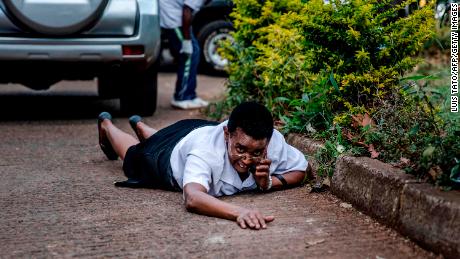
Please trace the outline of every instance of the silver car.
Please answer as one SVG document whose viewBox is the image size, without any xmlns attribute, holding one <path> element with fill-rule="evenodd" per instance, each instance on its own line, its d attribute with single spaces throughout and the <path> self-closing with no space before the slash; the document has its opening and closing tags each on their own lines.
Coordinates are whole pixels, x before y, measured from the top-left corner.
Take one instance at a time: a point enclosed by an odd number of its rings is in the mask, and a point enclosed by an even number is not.
<svg viewBox="0 0 460 259">
<path fill-rule="evenodd" d="M 157 72 L 158 56 L 161 46 L 158 0 L 0 0 L 0 83 L 19 83 L 33 89 L 47 89 L 59 80 L 91 80 L 97 77 L 99 96 L 110 98 L 120 98 L 121 110 L 127 114 L 136 113 L 146 115 L 152 115 L 156 109 L 157 89 Z"/>
</svg>

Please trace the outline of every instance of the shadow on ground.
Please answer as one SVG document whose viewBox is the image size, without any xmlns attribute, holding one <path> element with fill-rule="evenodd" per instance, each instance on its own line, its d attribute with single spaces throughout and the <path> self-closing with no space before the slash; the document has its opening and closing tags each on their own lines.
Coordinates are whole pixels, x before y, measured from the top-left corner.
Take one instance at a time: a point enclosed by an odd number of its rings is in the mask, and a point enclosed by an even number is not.
<svg viewBox="0 0 460 259">
<path fill-rule="evenodd" d="M 204 75 L 212 77 L 227 77 L 228 75 L 228 73 L 224 71 L 217 71 L 209 69 L 203 66 L 200 66 L 198 70 L 198 74 L 200 75 Z M 169 62 L 165 62 L 160 65 L 159 72 L 174 73 L 175 73 L 177 69 L 177 65 L 174 63 Z"/>
<path fill-rule="evenodd" d="M 119 99 L 103 99 L 98 97 L 96 84 L 90 81 L 69 81 L 57 83 L 57 86 L 52 86 L 49 90 L 37 91 L 32 90 L 19 85 L 1 85 L 0 90 L 0 120 L 5 121 L 46 120 L 61 119 L 65 120 L 72 119 L 93 119 L 102 111 L 107 111 L 117 117 L 127 117 L 120 112 Z M 163 64 L 158 71 L 161 73 L 172 74 L 173 79 L 177 66 L 174 64 Z M 226 74 L 224 72 L 200 71 L 199 75 L 205 75 L 211 78 L 220 79 Z M 200 83 L 200 89 L 203 89 L 202 80 Z"/>
<path fill-rule="evenodd" d="M 64 94 L 58 93 L 49 94 L 41 92 L 42 93 L 0 93 L 0 117 L 2 121 L 9 120 L 38 120 L 61 119 L 82 119 L 95 118 L 102 111 L 108 111 L 116 115 L 121 115 L 119 108 L 119 103 L 118 99 L 104 100 L 100 99 L 97 95 L 90 95 L 80 92 L 68 92 Z"/>
</svg>

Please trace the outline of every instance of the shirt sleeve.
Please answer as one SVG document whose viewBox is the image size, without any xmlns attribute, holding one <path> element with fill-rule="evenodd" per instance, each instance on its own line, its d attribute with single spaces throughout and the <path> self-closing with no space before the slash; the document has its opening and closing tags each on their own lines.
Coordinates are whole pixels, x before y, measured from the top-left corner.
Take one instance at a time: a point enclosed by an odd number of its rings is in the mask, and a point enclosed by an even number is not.
<svg viewBox="0 0 460 259">
<path fill-rule="evenodd" d="M 185 0 L 184 3 L 184 5 L 186 5 L 192 9 L 192 10 L 196 12 L 197 11 L 201 8 L 204 3 L 204 0 Z"/>
<path fill-rule="evenodd" d="M 199 157 L 194 155 L 188 155 L 186 160 L 183 178 L 183 184 L 182 188 L 189 183 L 197 183 L 205 187 L 207 192 L 209 192 L 211 181 L 211 169 L 205 161 Z"/>
<path fill-rule="evenodd" d="M 288 144 L 285 140 L 283 135 L 279 132 L 275 130 L 269 145 L 269 157 L 272 161 L 270 170 L 271 174 L 282 174 L 293 171 L 305 171 L 308 165 L 308 162 L 305 157 L 304 154 L 294 147 Z"/>
</svg>

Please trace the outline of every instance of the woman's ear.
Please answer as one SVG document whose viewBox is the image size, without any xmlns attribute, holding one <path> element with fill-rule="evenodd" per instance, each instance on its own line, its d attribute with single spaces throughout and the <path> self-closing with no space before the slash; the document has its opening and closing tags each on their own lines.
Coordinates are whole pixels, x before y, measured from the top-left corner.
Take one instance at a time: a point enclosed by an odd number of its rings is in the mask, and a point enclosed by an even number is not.
<svg viewBox="0 0 460 259">
<path fill-rule="evenodd" d="M 223 127 L 224 134 L 224 138 L 227 143 L 229 139 L 229 134 L 228 127 L 226 126 Z"/>
</svg>

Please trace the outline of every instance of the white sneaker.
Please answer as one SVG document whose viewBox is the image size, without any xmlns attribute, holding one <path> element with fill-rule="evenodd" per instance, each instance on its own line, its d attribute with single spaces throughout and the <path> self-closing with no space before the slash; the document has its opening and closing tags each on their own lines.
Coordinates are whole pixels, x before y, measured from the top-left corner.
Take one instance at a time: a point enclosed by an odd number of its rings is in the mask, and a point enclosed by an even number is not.
<svg viewBox="0 0 460 259">
<path fill-rule="evenodd" d="M 205 107 L 209 105 L 209 102 L 205 101 L 198 97 L 195 98 L 191 100 L 187 100 L 179 101 L 173 99 L 172 101 L 171 99 L 171 106 L 181 109 L 196 109 Z"/>
</svg>

